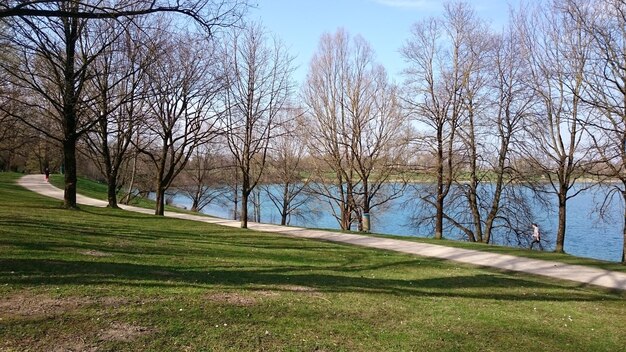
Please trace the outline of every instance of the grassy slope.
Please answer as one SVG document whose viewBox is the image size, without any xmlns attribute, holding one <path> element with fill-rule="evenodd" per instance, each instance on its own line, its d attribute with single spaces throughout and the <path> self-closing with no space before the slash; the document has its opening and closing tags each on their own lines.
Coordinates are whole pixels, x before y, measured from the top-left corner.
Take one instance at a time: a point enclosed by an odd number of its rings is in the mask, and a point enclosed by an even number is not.
<svg viewBox="0 0 626 352">
<path fill-rule="evenodd" d="M 85 207 L 80 211 L 62 210 L 58 201 L 35 195 L 14 185 L 16 174 L 0 174 L 0 351 L 72 349 L 177 351 L 184 350 L 286 350 L 291 351 L 330 350 L 545 351 L 620 351 L 626 338 L 626 295 L 548 279 L 475 268 L 469 266 L 356 247 L 317 242 L 113 210 Z"/>
<path fill-rule="evenodd" d="M 453 247 L 471 249 L 502 254 L 507 254 L 538 259 L 551 260 L 572 264 L 592 266 L 608 270 L 626 272 L 626 266 L 619 263 L 603 261 L 550 252 L 532 251 L 524 249 L 501 246 L 487 245 L 485 244 L 451 240 L 438 240 L 416 237 L 372 234 L 372 236 L 376 236 L 388 238 L 395 238 L 404 240 L 442 245 Z M 97 199 L 106 200 L 107 196 L 107 190 L 106 185 L 89 179 L 80 178 L 78 184 L 78 189 L 79 193 Z M 139 198 L 134 200 L 134 204 L 146 208 L 154 209 L 154 201 Z M 60 188 L 63 188 L 63 179 L 62 175 L 51 175 L 51 183 Z M 180 212 L 190 212 L 171 206 L 166 206 L 166 210 Z M 329 231 L 337 232 L 337 230 L 327 229 Z"/>
<path fill-rule="evenodd" d="M 107 185 L 99 182 L 84 178 L 79 177 L 77 184 L 78 193 L 91 198 L 103 200 L 107 200 Z M 139 197 L 133 199 L 130 203 L 130 205 L 151 209 L 155 209 L 155 201 Z M 64 187 L 64 178 L 62 174 L 54 174 L 50 176 L 50 183 L 58 188 L 63 189 Z M 166 205 L 165 209 L 168 211 L 181 212 L 188 212 L 182 209 L 172 206 Z"/>
</svg>

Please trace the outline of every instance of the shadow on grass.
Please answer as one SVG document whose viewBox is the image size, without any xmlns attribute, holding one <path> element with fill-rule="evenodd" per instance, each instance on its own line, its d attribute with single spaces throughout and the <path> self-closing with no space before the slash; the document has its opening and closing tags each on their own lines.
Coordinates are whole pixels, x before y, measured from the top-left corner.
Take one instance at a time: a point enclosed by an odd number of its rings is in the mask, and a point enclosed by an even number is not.
<svg viewBox="0 0 626 352">
<path fill-rule="evenodd" d="M 208 288 L 215 285 L 254 289 L 255 285 L 274 286 L 280 291 L 281 286 L 295 285 L 311 287 L 321 292 L 383 294 L 402 296 L 453 297 L 465 298 L 522 301 L 602 301 L 623 299 L 620 294 L 566 287 L 554 284 L 522 278 L 509 278 L 496 273 L 492 275 L 483 273 L 472 275 L 407 279 L 378 278 L 354 274 L 355 268 L 317 268 L 319 272 L 312 272 L 310 267 L 278 267 L 247 269 L 217 267 L 206 270 L 188 269 L 184 270 L 167 266 L 124 263 L 27 259 L 0 259 L 0 284 L 36 286 L 45 285 L 110 285 L 164 288 Z M 399 262 L 398 265 L 406 265 L 408 262 Z M 532 290 L 536 295 L 526 294 Z"/>
<path fill-rule="evenodd" d="M 60 248 L 74 248 L 76 252 L 92 250 L 125 255 L 153 255 L 190 256 L 203 257 L 209 255 L 224 255 L 230 252 L 237 254 L 259 250 L 253 254 L 260 257 L 265 253 L 269 259 L 276 257 L 276 251 L 285 250 L 283 257 L 288 257 L 289 250 L 302 251 L 330 251 L 334 246 L 310 241 L 303 246 L 303 240 L 270 234 L 174 219 L 148 216 L 121 211 L 104 211 L 102 215 L 97 210 L 81 211 L 73 218 L 58 219 L 52 211 L 40 217 L 13 215 L 5 216 L 0 221 L 0 244 L 30 250 L 54 250 Z M 352 246 L 338 244 L 344 249 Z M 220 252 L 213 253 L 218 247 Z M 85 218 L 83 213 L 89 214 Z"/>
</svg>

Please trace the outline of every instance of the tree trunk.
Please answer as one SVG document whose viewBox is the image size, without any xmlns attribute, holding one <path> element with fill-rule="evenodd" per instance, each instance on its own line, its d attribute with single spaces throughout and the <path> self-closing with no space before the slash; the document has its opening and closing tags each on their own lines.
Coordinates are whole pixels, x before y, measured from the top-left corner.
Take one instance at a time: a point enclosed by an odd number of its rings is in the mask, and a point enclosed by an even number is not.
<svg viewBox="0 0 626 352">
<path fill-rule="evenodd" d="M 107 179 L 107 193 L 108 207 L 114 208 L 118 208 L 117 201 L 117 183 L 118 169 L 113 164 L 108 144 L 108 124 L 107 115 L 103 112 L 106 111 L 106 106 L 102 106 L 101 109 L 102 112 L 98 121 L 100 137 L 102 144 L 102 156 L 105 167 L 105 171 Z M 106 92 L 102 92 L 103 100 L 106 100 Z"/>
<path fill-rule="evenodd" d="M 363 180 L 363 206 L 361 219 L 362 227 L 362 232 L 370 232 L 371 228 L 371 222 L 370 213 L 371 209 L 370 202 L 370 195 L 369 188 L 368 179 L 364 177 Z M 366 172 L 361 172 L 364 174 Z"/>
<path fill-rule="evenodd" d="M 64 207 L 70 209 L 77 209 L 76 196 L 77 171 L 76 164 L 76 141 L 74 137 L 70 137 L 65 139 L 63 143 L 64 161 L 65 169 L 64 180 L 65 184 L 64 193 Z"/>
<path fill-rule="evenodd" d="M 471 176 L 471 183 L 472 183 L 469 187 L 469 206 L 471 211 L 474 224 L 474 232 L 468 232 L 468 240 L 471 242 L 484 242 L 482 230 L 481 216 L 478 203 L 477 196 L 477 187 L 478 187 L 475 169 L 472 169 Z M 476 162 L 472 161 L 473 166 L 471 167 L 475 167 L 475 163 Z"/>
<path fill-rule="evenodd" d="M 566 195 L 562 187 L 558 195 L 559 201 L 558 226 L 556 242 L 556 247 L 555 252 L 560 253 L 564 253 L 564 246 L 566 226 Z"/>
<path fill-rule="evenodd" d="M 77 209 L 76 198 L 77 166 L 76 163 L 76 145 L 78 137 L 76 132 L 77 124 L 77 110 L 78 98 L 75 83 L 76 74 L 75 76 L 76 46 L 79 38 L 78 19 L 64 19 L 65 41 L 65 53 L 66 57 L 63 70 L 64 75 L 63 90 L 63 131 L 64 135 L 63 146 L 65 170 L 65 181 L 64 206 L 69 209 Z M 74 6 L 71 10 L 77 10 Z"/>
<path fill-rule="evenodd" d="M 435 235 L 435 239 L 442 239 L 443 227 L 443 204 L 442 200 L 440 196 L 438 196 L 436 208 L 436 214 Z"/>
<path fill-rule="evenodd" d="M 350 208 L 347 203 L 346 201 L 341 201 L 339 204 L 340 208 L 341 214 L 340 213 L 341 219 L 340 224 L 341 230 L 349 230 L 351 221 L 350 220 Z"/>
<path fill-rule="evenodd" d="M 351 185 L 348 183 L 344 184 L 343 180 L 343 176 L 338 173 L 341 171 L 338 171 L 337 176 L 337 184 L 339 191 L 338 199 L 337 204 L 339 208 L 340 212 L 340 216 L 339 223 L 341 230 L 349 230 L 351 223 L 350 189 Z M 337 167 L 337 170 L 340 170 L 340 167 Z"/>
<path fill-rule="evenodd" d="M 443 227 L 443 208 L 444 204 L 443 185 L 443 131 L 438 127 L 437 134 L 437 185 L 436 204 L 436 208 L 435 239 L 442 239 Z"/>
<path fill-rule="evenodd" d="M 624 210 L 624 243 L 622 247 L 622 264 L 626 264 L 626 207 Z M 624 199 L 624 204 L 626 204 L 626 191 L 622 191 L 622 196 Z"/>
<path fill-rule="evenodd" d="M 479 158 L 475 133 L 474 115 L 472 99 L 468 104 L 469 116 L 469 139 L 468 146 L 470 153 L 470 173 L 469 196 L 469 204 L 472 215 L 474 226 L 474 232 L 470 231 L 468 234 L 468 238 L 470 242 L 483 242 L 482 222 L 480 210 L 480 206 L 478 203 L 478 188 L 479 182 L 477 173 L 478 171 L 478 158 Z"/>
<path fill-rule="evenodd" d="M 496 182 L 493 200 L 492 199 L 491 209 L 487 217 L 484 234 L 485 243 L 490 244 L 493 226 L 499 210 L 502 193 L 504 178 L 504 174 L 506 159 L 508 152 L 509 138 L 506 137 L 501 140 L 501 147 L 500 147 Z"/>
<path fill-rule="evenodd" d="M 237 220 L 238 213 L 239 199 L 239 191 L 238 176 L 238 172 L 239 171 L 235 170 L 235 174 L 234 181 L 235 179 L 233 195 L 234 197 L 233 201 L 234 205 L 233 214 L 233 220 Z"/>
<path fill-rule="evenodd" d="M 283 226 L 287 224 L 287 216 L 289 204 L 289 183 L 285 181 L 283 191 L 283 198 L 281 216 L 281 225 L 284 225 Z"/>
<path fill-rule="evenodd" d="M 157 182 L 156 197 L 156 206 L 155 215 L 159 215 L 162 216 L 164 215 L 165 197 L 165 190 L 161 182 Z"/>
<path fill-rule="evenodd" d="M 361 231 L 366 232 L 370 232 L 371 230 L 371 223 L 369 202 L 366 202 L 367 205 L 364 205 L 363 211 L 361 215 Z"/>
<path fill-rule="evenodd" d="M 117 202 L 117 173 L 112 171 L 110 171 L 109 173 L 108 171 L 107 184 L 107 191 L 108 207 L 115 208 L 119 208 Z"/>
<path fill-rule="evenodd" d="M 249 197 L 251 193 L 250 184 L 250 176 L 246 172 L 242 172 L 241 198 L 241 215 L 240 213 L 241 228 L 248 228 L 248 209 Z M 249 166 L 247 169 L 249 170 Z"/>
<path fill-rule="evenodd" d="M 351 226 L 351 218 L 350 213 L 348 210 L 344 210 L 342 217 L 341 229 L 344 230 L 350 230 Z"/>
<path fill-rule="evenodd" d="M 129 183 L 128 190 L 126 195 L 122 201 L 124 204 L 128 205 L 131 199 L 131 195 L 133 190 L 135 177 L 136 176 L 137 168 L 137 160 L 138 154 L 136 151 L 133 159 L 133 163 L 130 182 Z"/>
<path fill-rule="evenodd" d="M 489 244 L 491 243 L 492 232 L 495 220 L 497 216 L 500 205 L 500 201 L 502 193 L 502 188 L 503 178 L 501 168 L 500 170 L 497 179 L 494 193 L 494 197 L 492 201 L 491 209 L 487 217 L 485 225 L 484 238 L 484 243 Z"/>
<path fill-rule="evenodd" d="M 234 204 L 233 209 L 233 220 L 237 220 L 238 212 L 239 205 L 238 196 L 237 190 L 235 190 Z"/>
<path fill-rule="evenodd" d="M 254 213 L 252 217 L 254 222 L 261 222 L 261 193 L 256 190 L 252 193 L 252 203 L 254 211 Z"/>
<path fill-rule="evenodd" d="M 242 189 L 241 200 L 241 215 L 240 213 L 241 228 L 247 228 L 248 226 L 248 198 L 249 194 Z"/>
<path fill-rule="evenodd" d="M 6 161 L 5 171 L 12 171 L 12 161 L 14 157 L 13 155 L 14 153 L 12 149 L 8 152 L 8 153 Z"/>
<path fill-rule="evenodd" d="M 347 201 L 345 205 L 345 230 L 351 231 L 352 229 L 351 225 L 352 225 L 354 219 L 353 217 L 353 213 L 356 209 L 356 203 L 354 199 L 353 188 L 352 181 L 347 186 L 346 197 Z M 348 180 L 352 180 L 351 176 Z M 360 224 L 360 218 L 359 221 Z"/>
</svg>

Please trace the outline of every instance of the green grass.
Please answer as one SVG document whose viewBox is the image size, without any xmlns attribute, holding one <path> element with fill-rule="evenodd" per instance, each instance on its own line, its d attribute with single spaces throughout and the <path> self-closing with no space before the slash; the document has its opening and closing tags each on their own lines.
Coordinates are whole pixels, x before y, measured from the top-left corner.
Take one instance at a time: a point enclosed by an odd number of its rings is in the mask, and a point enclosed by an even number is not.
<svg viewBox="0 0 626 352">
<path fill-rule="evenodd" d="M 18 174 L 0 174 L 0 347 L 0 351 L 87 350 L 118 351 L 410 351 L 619 351 L 626 340 L 626 294 L 550 279 L 473 267 L 449 262 L 351 246 L 312 241 L 103 208 L 82 207 L 79 211 L 61 209 L 59 201 L 39 196 L 13 185 Z"/>
<path fill-rule="evenodd" d="M 107 200 L 107 185 L 96 181 L 85 178 L 79 177 L 77 181 L 77 189 L 79 193 L 85 196 L 97 199 L 103 200 Z M 64 189 L 64 175 L 60 174 L 50 174 L 49 182 L 57 188 Z"/>
<path fill-rule="evenodd" d="M 442 245 L 451 247 L 478 250 L 488 252 L 511 255 L 536 259 L 551 260 L 570 264 L 592 266 L 607 270 L 626 272 L 626 266 L 620 263 L 577 257 L 572 255 L 549 252 L 532 251 L 527 249 L 483 244 L 452 240 L 438 240 L 425 238 L 406 236 L 399 236 L 383 234 L 368 234 L 360 233 L 364 235 L 387 238 L 392 238 L 416 242 Z M 107 189 L 106 185 L 86 178 L 79 178 L 77 186 L 78 192 L 83 195 L 97 199 L 106 200 L 107 196 Z M 141 206 L 145 208 L 154 209 L 154 201 L 142 198 L 137 198 L 133 200 L 133 205 Z M 57 187 L 63 188 L 63 175 L 51 175 L 51 183 Z M 166 206 L 167 211 L 171 211 L 192 213 L 176 207 L 170 206 Z M 341 230 L 331 229 L 322 229 L 328 231 L 337 232 Z M 343 231 L 347 233 L 353 233 L 348 231 Z M 202 215 L 198 213 L 193 214 Z"/>
<path fill-rule="evenodd" d="M 77 181 L 77 193 L 92 198 L 102 200 L 107 200 L 107 184 L 82 177 L 79 177 Z M 155 201 L 140 197 L 135 197 L 130 201 L 129 205 L 150 209 L 155 209 Z M 64 176 L 61 174 L 52 174 L 49 179 L 51 184 L 60 189 L 64 189 Z M 181 208 L 173 206 L 166 205 L 164 210 L 169 211 L 185 213 L 192 213 Z M 204 215 L 199 213 L 194 213 L 192 214 L 200 215 Z"/>
</svg>

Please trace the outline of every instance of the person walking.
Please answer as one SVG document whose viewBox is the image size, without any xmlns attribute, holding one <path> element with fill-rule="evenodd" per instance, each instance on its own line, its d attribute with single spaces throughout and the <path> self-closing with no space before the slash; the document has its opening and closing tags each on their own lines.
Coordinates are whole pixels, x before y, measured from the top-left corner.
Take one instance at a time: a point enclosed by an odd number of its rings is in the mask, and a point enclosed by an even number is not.
<svg viewBox="0 0 626 352">
<path fill-rule="evenodd" d="M 541 233 L 539 227 L 536 223 L 533 223 L 532 226 L 533 232 L 533 236 L 532 234 L 533 239 L 531 243 L 530 248 L 532 250 L 535 243 L 536 243 L 540 246 L 538 247 L 543 250 L 543 248 L 541 242 Z"/>
<path fill-rule="evenodd" d="M 49 178 L 50 172 L 48 167 L 45 167 L 44 170 L 45 177 L 45 181 L 48 182 L 49 180 Z"/>
</svg>

